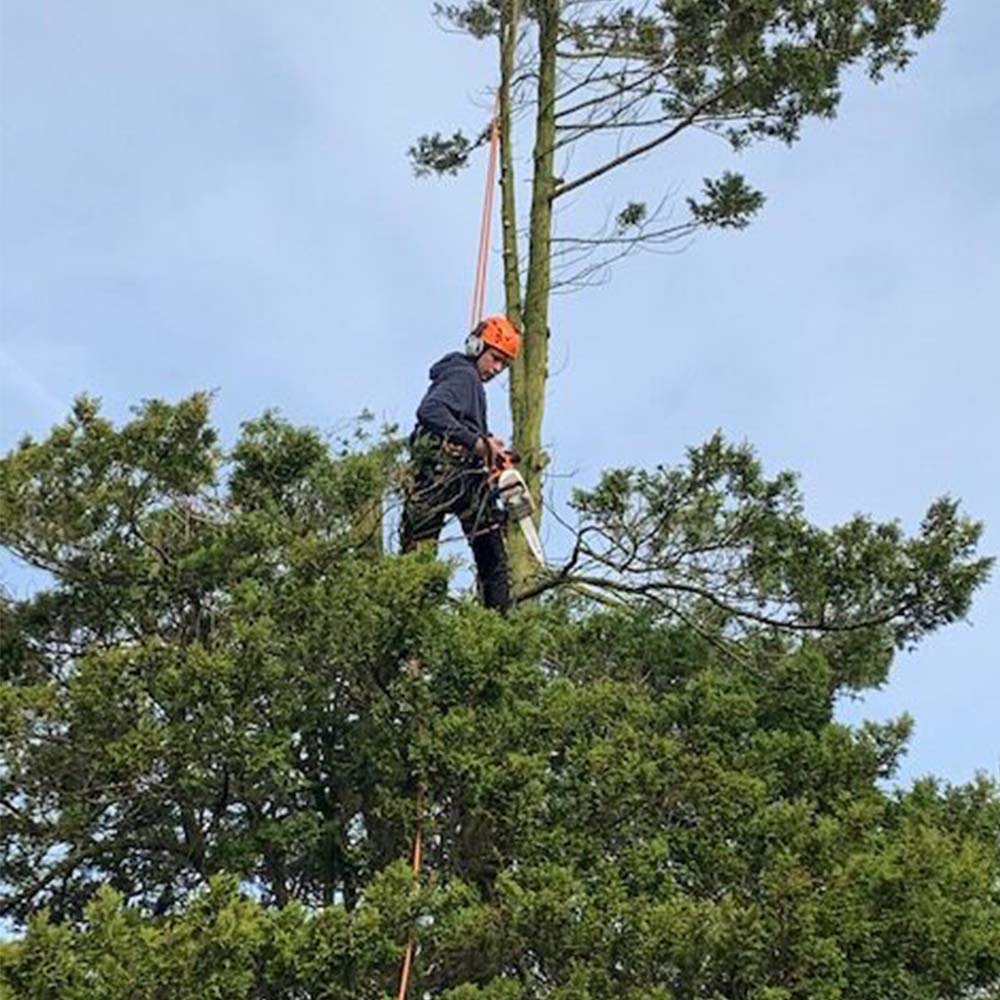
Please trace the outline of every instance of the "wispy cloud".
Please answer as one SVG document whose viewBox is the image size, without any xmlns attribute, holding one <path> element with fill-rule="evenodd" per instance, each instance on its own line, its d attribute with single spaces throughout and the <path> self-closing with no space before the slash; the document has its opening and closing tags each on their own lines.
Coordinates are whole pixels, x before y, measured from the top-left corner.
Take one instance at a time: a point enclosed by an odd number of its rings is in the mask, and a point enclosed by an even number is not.
<svg viewBox="0 0 1000 1000">
<path fill-rule="evenodd" d="M 31 406 L 36 416 L 40 416 L 46 419 L 59 419 L 67 410 L 67 403 L 48 388 L 42 381 L 0 345 L 0 383 L 4 388 L 3 397 L 4 401 L 0 411 L 5 421 L 13 418 L 16 402 L 26 403 Z"/>
</svg>

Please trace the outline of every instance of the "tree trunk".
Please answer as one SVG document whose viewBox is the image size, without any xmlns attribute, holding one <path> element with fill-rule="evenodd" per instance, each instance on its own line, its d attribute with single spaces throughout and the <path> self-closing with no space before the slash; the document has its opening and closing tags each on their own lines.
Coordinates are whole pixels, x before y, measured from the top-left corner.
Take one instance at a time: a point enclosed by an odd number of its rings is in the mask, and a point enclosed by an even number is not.
<svg viewBox="0 0 1000 1000">
<path fill-rule="evenodd" d="M 541 476 L 547 462 L 541 439 L 548 365 L 548 308 L 551 280 L 552 193 L 554 188 L 555 97 L 556 91 L 556 50 L 560 12 L 560 0 L 539 0 L 536 9 L 539 37 L 538 83 L 529 239 L 529 261 L 522 320 L 523 344 L 521 357 L 511 373 L 511 405 L 514 445 L 522 458 L 521 470 L 537 506 L 536 523 L 541 519 Z M 512 536 L 510 549 L 512 573 L 515 591 L 522 589 L 536 571 L 522 538 Z M 505 189 L 504 234 L 505 252 L 509 242 L 516 243 L 516 219 L 507 213 Z M 509 118 L 502 122 L 502 133 L 509 145 L 510 125 Z M 505 266 L 505 278 L 509 291 L 512 282 Z"/>
<path fill-rule="evenodd" d="M 517 10 L 518 0 L 510 0 L 501 8 L 500 55 L 499 126 L 501 139 L 500 156 L 501 210 L 505 312 L 518 329 L 523 331 L 522 301 L 513 155 L 513 140 L 511 114 L 512 82 L 515 73 L 518 26 Z M 509 397 L 515 438 L 522 419 L 525 378 L 525 351 L 510 366 Z M 508 534 L 508 550 L 515 593 L 530 576 L 530 557 L 519 531 Z"/>
<path fill-rule="evenodd" d="M 515 70 L 518 24 L 516 13 L 517 0 L 512 0 L 503 7 L 501 15 L 500 48 L 501 65 L 499 103 L 501 210 L 505 307 L 506 314 L 520 331 L 522 325 L 522 313 L 514 170 L 511 113 L 511 84 Z M 523 380 L 523 354 L 511 364 L 511 404 L 514 404 L 514 386 Z"/>
</svg>

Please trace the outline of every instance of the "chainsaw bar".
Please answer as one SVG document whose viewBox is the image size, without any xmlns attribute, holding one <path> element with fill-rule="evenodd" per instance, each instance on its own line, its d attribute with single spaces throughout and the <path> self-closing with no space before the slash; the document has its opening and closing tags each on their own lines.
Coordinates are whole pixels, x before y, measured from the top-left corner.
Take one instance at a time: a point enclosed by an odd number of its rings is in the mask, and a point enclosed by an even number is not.
<svg viewBox="0 0 1000 1000">
<path fill-rule="evenodd" d="M 516 521 L 524 537 L 529 550 L 540 566 L 545 566 L 544 551 L 532 517 L 534 504 L 524 479 L 516 468 L 508 467 L 501 472 L 497 480 L 497 489 L 504 507 L 510 520 Z"/>
</svg>

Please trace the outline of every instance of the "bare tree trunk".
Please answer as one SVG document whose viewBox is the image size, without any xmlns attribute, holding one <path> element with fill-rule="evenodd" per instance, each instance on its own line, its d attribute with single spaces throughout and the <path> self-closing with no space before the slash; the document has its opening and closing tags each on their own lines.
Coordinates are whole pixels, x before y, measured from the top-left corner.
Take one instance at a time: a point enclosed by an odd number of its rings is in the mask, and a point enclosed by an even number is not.
<svg viewBox="0 0 1000 1000">
<path fill-rule="evenodd" d="M 518 22 L 516 14 L 517 0 L 510 0 L 503 7 L 500 39 L 501 73 L 499 103 L 501 209 L 503 252 L 503 270 L 506 314 L 520 330 L 522 324 L 522 312 L 513 155 L 511 112 L 512 82 L 516 64 Z M 523 382 L 523 355 L 511 365 L 511 404 L 514 404 L 514 385 Z"/>
<path fill-rule="evenodd" d="M 522 456 L 522 472 L 538 507 L 536 522 L 541 518 L 541 476 L 547 461 L 541 439 L 548 365 L 548 309 L 551 281 L 552 194 L 554 189 L 555 106 L 556 86 L 556 50 L 560 12 L 560 0 L 539 0 L 536 9 L 539 38 L 538 84 L 529 239 L 529 262 L 522 320 L 523 332 L 522 356 L 511 375 L 511 404 L 514 446 Z M 515 590 L 521 590 L 534 572 L 530 554 L 519 537 L 511 539 L 511 566 Z M 508 238 L 516 242 L 516 224 L 504 213 L 505 248 Z M 509 119 L 504 132 L 509 136 Z"/>
<path fill-rule="evenodd" d="M 522 303 L 513 153 L 513 140 L 511 115 L 512 83 L 515 71 L 518 27 L 517 10 L 518 0 L 508 0 L 501 9 L 500 52 L 501 75 L 500 79 L 499 124 L 501 140 L 501 209 L 505 313 L 518 328 L 523 331 Z M 518 428 L 524 423 L 526 391 L 526 351 L 522 352 L 511 365 L 509 395 L 516 448 Z M 513 531 L 508 537 L 508 549 L 515 591 L 522 589 L 530 575 L 530 555 L 520 534 Z"/>
</svg>

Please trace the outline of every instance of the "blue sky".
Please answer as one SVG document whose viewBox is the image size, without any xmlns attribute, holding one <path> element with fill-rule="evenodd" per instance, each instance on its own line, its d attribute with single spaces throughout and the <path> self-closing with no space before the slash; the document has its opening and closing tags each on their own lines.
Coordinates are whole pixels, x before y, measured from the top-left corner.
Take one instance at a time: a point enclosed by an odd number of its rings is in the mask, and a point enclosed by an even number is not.
<svg viewBox="0 0 1000 1000">
<path fill-rule="evenodd" d="M 82 389 L 102 397 L 107 414 L 122 419 L 139 399 L 217 389 L 216 420 L 230 441 L 242 421 L 274 406 L 295 421 L 331 430 L 364 409 L 409 426 L 431 361 L 461 342 L 468 315 L 482 185 L 481 165 L 452 181 L 416 181 L 403 154 L 418 132 L 480 127 L 494 74 L 491 50 L 435 28 L 426 4 L 212 2 L 8 0 L 2 5 L 2 340 L 0 344 L 0 448 L 27 432 L 42 435 Z M 768 469 L 799 469 L 811 517 L 826 525 L 862 511 L 916 528 L 929 500 L 948 491 L 987 522 L 986 551 L 1000 552 L 999 392 L 1000 138 L 998 130 L 1000 6 L 955 1 L 908 71 L 875 87 L 852 75 L 836 122 L 809 123 L 796 147 L 761 146 L 736 158 L 719 142 L 694 137 L 592 187 L 559 224 L 601 215 L 628 199 L 692 193 L 703 177 L 738 168 L 769 197 L 761 216 L 746 232 L 704 235 L 677 256 L 643 256 L 622 263 L 605 286 L 555 299 L 546 439 L 560 483 L 588 484 L 608 465 L 671 463 L 717 428 L 756 446 Z M 953 626 L 899 659 L 886 688 L 842 709 L 844 719 L 913 713 L 917 730 L 901 778 L 933 772 L 955 781 L 1000 768 L 1000 581 L 980 593 L 969 624 Z M 493 387 L 490 407 L 501 433 L 508 425 L 504 390 Z M 8 566 L 2 576 L 15 590 L 26 581 Z M 500 305 L 494 260 L 492 307 Z"/>
</svg>

